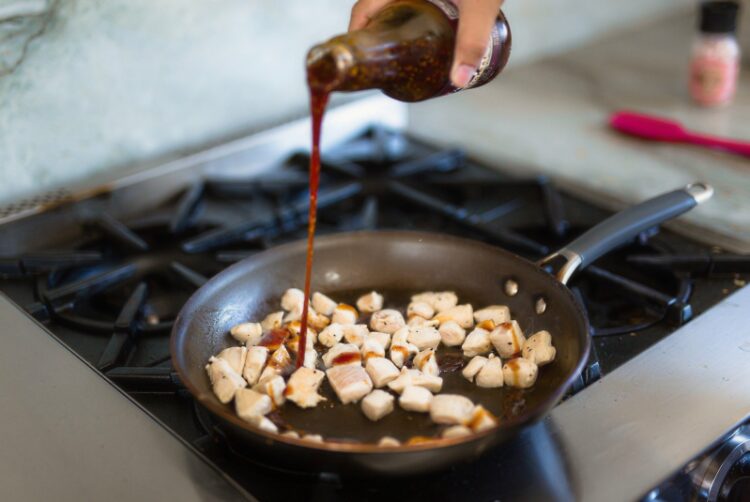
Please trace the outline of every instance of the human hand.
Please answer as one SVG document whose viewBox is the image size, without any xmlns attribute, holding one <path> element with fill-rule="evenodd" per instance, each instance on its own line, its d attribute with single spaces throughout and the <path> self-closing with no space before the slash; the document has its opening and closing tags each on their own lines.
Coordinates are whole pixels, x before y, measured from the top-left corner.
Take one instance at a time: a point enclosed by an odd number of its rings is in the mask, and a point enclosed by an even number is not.
<svg viewBox="0 0 750 502">
<path fill-rule="evenodd" d="M 451 74 L 451 80 L 454 86 L 462 88 L 467 85 L 476 71 L 486 50 L 490 35 L 496 20 L 498 11 L 504 0 L 450 0 L 459 7 L 459 22 Z M 386 5 L 396 0 L 358 0 L 353 7 L 349 27 L 349 31 L 364 28 L 373 15 Z"/>
</svg>

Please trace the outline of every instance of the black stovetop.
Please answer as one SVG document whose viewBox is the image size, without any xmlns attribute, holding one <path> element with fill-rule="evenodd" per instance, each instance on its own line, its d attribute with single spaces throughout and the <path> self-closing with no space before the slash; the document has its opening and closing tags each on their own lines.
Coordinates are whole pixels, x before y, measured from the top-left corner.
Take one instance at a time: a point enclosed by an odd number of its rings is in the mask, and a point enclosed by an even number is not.
<svg viewBox="0 0 750 502">
<path fill-rule="evenodd" d="M 343 481 L 330 474 L 289 474 L 235 456 L 180 384 L 170 365 L 168 338 L 173 319 L 190 294 L 208 278 L 230 264 L 283 242 L 304 238 L 306 232 L 307 156 L 299 153 L 265 176 L 242 179 L 206 179 L 147 213 L 121 222 L 101 213 L 82 221 L 76 238 L 53 249 L 35 249 L 18 256 L 0 258 L 0 289 L 76 352 L 99 369 L 169 427 L 198 448 L 258 498 L 292 500 L 396 497 L 400 498 L 487 499 L 523 494 L 526 498 L 565 498 L 570 489 L 545 423 L 531 427 L 517 440 L 471 464 L 458 466 L 443 475 L 381 483 L 374 481 Z M 325 155 L 319 203 L 319 233 L 368 229 L 417 229 L 452 233 L 503 246 L 527 258 L 537 260 L 607 216 L 608 212 L 562 193 L 546 178 L 517 179 L 480 165 L 457 150 L 443 151 L 382 129 L 375 129 Z M 747 280 L 748 262 L 655 228 L 618 251 L 596 262 L 569 283 L 589 314 L 595 343 L 588 368 L 575 387 L 573 393 L 630 359 L 716 303 Z M 517 474 L 540 463 L 547 467 L 531 481 Z M 681 262 L 679 266 L 653 265 L 652 261 Z"/>
</svg>

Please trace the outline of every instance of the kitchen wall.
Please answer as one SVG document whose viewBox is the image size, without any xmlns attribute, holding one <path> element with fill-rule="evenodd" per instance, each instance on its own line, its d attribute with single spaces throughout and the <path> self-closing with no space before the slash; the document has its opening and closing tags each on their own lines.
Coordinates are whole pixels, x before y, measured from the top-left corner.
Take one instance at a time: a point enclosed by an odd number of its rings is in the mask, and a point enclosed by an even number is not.
<svg viewBox="0 0 750 502">
<path fill-rule="evenodd" d="M 351 2 L 338 0 L 201 0 L 111 0 L 96 2 L 81 0 L 0 0 L 0 203 L 56 186 L 79 182 L 94 172 L 131 166 L 154 159 L 167 157 L 305 113 L 306 101 L 302 62 L 309 45 L 345 28 Z M 565 50 L 607 32 L 692 4 L 683 0 L 616 0 L 508 0 L 506 9 L 514 31 L 514 66 L 550 53 Z"/>
</svg>

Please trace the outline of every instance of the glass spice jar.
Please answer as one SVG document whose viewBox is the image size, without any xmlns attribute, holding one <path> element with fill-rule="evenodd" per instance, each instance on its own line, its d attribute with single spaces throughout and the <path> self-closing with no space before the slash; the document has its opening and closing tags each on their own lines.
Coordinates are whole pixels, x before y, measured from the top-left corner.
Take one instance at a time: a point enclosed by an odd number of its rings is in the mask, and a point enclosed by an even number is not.
<svg viewBox="0 0 750 502">
<path fill-rule="evenodd" d="M 693 44 L 690 68 L 690 77 L 689 88 L 691 96 L 696 103 L 703 106 L 720 106 L 731 102 L 736 90 L 739 73 L 740 49 L 736 35 L 736 27 L 739 4 L 733 1 L 708 1 L 702 3 L 700 8 L 699 35 Z"/>
</svg>

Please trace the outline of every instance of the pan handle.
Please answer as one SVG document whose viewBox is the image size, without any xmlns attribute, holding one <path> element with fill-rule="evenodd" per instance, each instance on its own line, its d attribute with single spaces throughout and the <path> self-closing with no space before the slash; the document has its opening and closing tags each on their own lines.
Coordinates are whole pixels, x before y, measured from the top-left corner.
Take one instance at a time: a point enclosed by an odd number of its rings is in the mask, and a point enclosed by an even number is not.
<svg viewBox="0 0 750 502">
<path fill-rule="evenodd" d="M 684 213 L 713 196 L 713 188 L 705 183 L 692 183 L 681 189 L 662 194 L 618 213 L 593 227 L 560 250 L 539 261 L 538 265 L 551 271 L 561 283 L 566 284 L 574 272 L 587 266 L 601 256 L 636 237 L 639 233 Z"/>
</svg>

